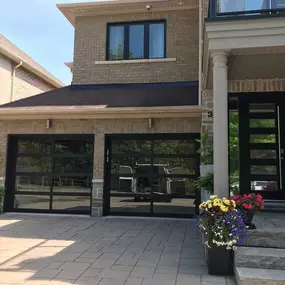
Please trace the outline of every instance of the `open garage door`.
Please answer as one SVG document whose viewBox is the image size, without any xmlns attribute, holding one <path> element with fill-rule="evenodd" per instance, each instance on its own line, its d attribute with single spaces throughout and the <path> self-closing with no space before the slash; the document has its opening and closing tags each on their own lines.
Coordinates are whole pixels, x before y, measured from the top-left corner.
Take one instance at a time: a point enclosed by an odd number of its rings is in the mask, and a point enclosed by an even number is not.
<svg viewBox="0 0 285 285">
<path fill-rule="evenodd" d="M 196 140 L 199 138 L 199 134 L 149 134 L 145 135 L 111 135 L 106 137 L 106 149 L 104 201 L 104 215 L 127 215 L 185 217 L 190 217 L 194 215 L 196 210 L 194 202 L 196 198 L 196 192 L 193 186 L 193 180 L 199 176 L 199 166 L 200 164 L 198 150 L 199 144 Z"/>
<path fill-rule="evenodd" d="M 94 143 L 93 136 L 71 136 L 66 135 L 62 136 L 33 135 L 17 136 L 11 135 L 9 137 L 6 186 L 6 195 L 4 207 L 4 211 L 38 212 L 55 213 L 86 214 L 90 215 L 93 165 L 93 155 Z"/>
</svg>

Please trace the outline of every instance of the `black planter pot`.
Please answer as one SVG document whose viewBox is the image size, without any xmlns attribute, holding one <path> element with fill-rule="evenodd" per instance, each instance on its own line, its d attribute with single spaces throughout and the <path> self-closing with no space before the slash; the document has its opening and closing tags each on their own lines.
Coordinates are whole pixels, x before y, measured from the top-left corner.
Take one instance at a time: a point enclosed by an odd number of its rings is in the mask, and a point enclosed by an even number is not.
<svg viewBox="0 0 285 285">
<path fill-rule="evenodd" d="M 256 229 L 256 226 L 252 223 L 254 215 L 254 212 L 252 211 L 244 211 L 243 218 L 245 225 L 248 226 L 248 230 L 251 230 Z"/>
<path fill-rule="evenodd" d="M 233 275 L 233 251 L 231 250 L 227 250 L 225 247 L 213 246 L 211 248 L 207 248 L 207 252 L 206 256 L 208 268 L 208 273 L 211 275 Z"/>
</svg>

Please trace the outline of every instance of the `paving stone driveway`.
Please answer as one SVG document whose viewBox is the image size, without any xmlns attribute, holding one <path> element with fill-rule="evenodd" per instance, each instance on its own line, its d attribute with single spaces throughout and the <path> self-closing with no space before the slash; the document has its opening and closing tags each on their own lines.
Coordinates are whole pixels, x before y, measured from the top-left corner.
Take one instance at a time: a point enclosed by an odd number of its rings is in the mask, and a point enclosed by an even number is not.
<svg viewBox="0 0 285 285">
<path fill-rule="evenodd" d="M 229 278 L 208 276 L 200 236 L 195 227 L 195 221 L 190 221 L 151 219 L 141 219 L 105 218 L 97 219 L 86 217 L 49 216 L 12 214 L 0 216 L 0 285 L 12 284 L 65 285 L 71 284 L 86 285 L 203 285 L 219 284 L 224 285 L 235 283 Z"/>
</svg>

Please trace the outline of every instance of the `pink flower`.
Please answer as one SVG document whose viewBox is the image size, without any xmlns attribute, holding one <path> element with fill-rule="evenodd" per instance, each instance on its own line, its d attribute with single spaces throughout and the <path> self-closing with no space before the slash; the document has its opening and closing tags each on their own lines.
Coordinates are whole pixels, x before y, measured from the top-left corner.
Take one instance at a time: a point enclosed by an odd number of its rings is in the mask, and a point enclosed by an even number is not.
<svg viewBox="0 0 285 285">
<path fill-rule="evenodd" d="M 247 209 L 250 210 L 254 209 L 253 208 L 251 204 L 249 204 Z"/>
</svg>

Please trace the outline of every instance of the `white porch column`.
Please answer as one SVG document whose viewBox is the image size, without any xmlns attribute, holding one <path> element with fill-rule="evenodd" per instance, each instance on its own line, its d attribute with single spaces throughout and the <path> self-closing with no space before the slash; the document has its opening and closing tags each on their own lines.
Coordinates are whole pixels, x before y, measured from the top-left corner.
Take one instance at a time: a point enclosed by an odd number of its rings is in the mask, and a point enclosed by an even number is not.
<svg viewBox="0 0 285 285">
<path fill-rule="evenodd" d="M 213 63 L 213 146 L 214 168 L 214 193 L 220 197 L 227 196 L 229 195 L 228 166 L 228 97 L 227 82 L 228 78 L 227 73 L 227 69 L 228 51 L 220 51 L 212 53 Z"/>
</svg>

